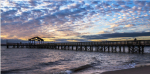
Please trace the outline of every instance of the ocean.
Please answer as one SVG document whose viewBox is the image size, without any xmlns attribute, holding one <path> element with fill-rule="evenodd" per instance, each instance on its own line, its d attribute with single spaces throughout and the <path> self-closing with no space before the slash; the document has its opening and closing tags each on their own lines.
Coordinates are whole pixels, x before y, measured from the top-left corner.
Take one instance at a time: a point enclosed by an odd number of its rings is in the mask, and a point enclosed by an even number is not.
<svg viewBox="0 0 150 74">
<path fill-rule="evenodd" d="M 145 54 L 136 54 L 120 53 L 116 53 L 98 52 L 80 51 L 65 50 L 47 49 L 26 48 L 11 48 L 7 49 L 5 46 L 1 46 L 1 73 L 4 74 L 100 74 L 103 72 L 117 70 L 132 68 L 137 67 L 143 65 L 150 65 L 150 47 L 145 47 Z M 127 46 L 125 49 L 127 50 Z"/>
</svg>

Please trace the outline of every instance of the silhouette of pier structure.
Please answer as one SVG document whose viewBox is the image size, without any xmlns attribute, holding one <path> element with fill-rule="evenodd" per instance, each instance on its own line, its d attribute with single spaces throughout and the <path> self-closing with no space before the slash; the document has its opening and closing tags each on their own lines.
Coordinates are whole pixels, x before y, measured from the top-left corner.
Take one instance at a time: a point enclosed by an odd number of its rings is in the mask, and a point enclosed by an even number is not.
<svg viewBox="0 0 150 74">
<path fill-rule="evenodd" d="M 23 47 L 30 48 L 45 48 L 50 49 L 65 50 L 83 51 L 98 52 L 106 52 L 111 53 L 109 52 L 116 53 L 139 53 L 143 54 L 144 52 L 144 47 L 146 46 L 150 46 L 150 40 L 138 40 L 134 39 L 136 40 L 124 41 L 113 41 L 97 42 L 75 42 L 59 43 L 44 43 L 44 40 L 42 38 L 38 37 L 34 37 L 28 40 L 30 42 L 26 43 L 7 43 L 7 47 L 8 49 L 11 45 L 14 48 L 25 48 Z M 40 43 L 35 43 L 35 41 L 37 41 Z M 128 49 L 125 49 L 126 48 Z M 118 49 L 120 50 L 117 50 Z"/>
</svg>

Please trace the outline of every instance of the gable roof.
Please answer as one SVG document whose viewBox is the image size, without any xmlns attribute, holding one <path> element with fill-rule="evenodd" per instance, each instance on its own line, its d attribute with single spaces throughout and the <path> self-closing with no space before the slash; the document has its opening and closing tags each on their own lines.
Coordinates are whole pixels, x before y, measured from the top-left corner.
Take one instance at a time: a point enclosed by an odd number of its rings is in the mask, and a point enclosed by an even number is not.
<svg viewBox="0 0 150 74">
<path fill-rule="evenodd" d="M 34 37 L 27 40 L 29 41 L 43 41 L 45 40 L 41 38 L 37 36 L 38 37 Z"/>
</svg>

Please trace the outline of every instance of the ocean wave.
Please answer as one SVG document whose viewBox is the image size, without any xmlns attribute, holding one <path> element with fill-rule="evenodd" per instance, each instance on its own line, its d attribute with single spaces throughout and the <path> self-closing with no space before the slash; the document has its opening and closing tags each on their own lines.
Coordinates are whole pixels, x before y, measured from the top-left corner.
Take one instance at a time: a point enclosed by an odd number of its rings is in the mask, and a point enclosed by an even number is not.
<svg viewBox="0 0 150 74">
<path fill-rule="evenodd" d="M 55 65 L 61 65 L 60 62 L 61 61 L 56 61 L 54 62 L 49 62 L 39 63 L 40 66 L 44 66 Z"/>
<path fill-rule="evenodd" d="M 4 70 L 0 72 L 3 74 L 7 74 L 17 72 L 22 71 L 33 70 L 33 68 L 23 68 L 19 69 L 14 69 Z"/>
<path fill-rule="evenodd" d="M 61 62 L 64 61 L 70 61 L 70 59 L 61 59 L 56 61 L 50 62 L 45 62 L 39 63 L 40 66 L 44 66 L 55 65 L 62 65 Z"/>
<path fill-rule="evenodd" d="M 150 66 L 150 63 L 145 63 L 143 64 L 137 64 L 135 67 L 135 68 L 140 67 Z"/>
<path fill-rule="evenodd" d="M 92 63 L 84 65 L 74 68 L 64 71 L 63 71 L 57 74 L 69 74 L 83 70 L 94 66 L 92 65 L 95 65 L 95 63 Z"/>
</svg>

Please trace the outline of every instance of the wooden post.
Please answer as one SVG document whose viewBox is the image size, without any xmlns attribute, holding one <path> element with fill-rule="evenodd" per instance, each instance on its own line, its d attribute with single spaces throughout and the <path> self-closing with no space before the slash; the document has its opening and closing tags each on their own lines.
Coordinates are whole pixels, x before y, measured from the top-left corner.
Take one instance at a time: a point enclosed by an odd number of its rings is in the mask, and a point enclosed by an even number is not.
<svg viewBox="0 0 150 74">
<path fill-rule="evenodd" d="M 114 50 L 113 51 L 113 46 L 111 46 L 112 50 L 112 54 Z"/>
<path fill-rule="evenodd" d="M 78 46 L 80 47 L 80 51 L 82 51 L 82 46 Z"/>
<path fill-rule="evenodd" d="M 142 44 L 142 54 L 144 54 L 144 46 Z"/>
<path fill-rule="evenodd" d="M 128 53 L 130 53 L 130 46 L 128 46 Z"/>
<path fill-rule="evenodd" d="M 139 55 L 141 52 L 141 48 L 139 44 L 138 47 L 139 51 L 138 49 Z"/>
<path fill-rule="evenodd" d="M 19 48 L 19 43 L 17 43 L 17 48 Z"/>
<path fill-rule="evenodd" d="M 9 48 L 8 42 L 7 44 L 7 48 Z"/>
<path fill-rule="evenodd" d="M 95 46 L 95 51 L 98 52 L 98 46 Z"/>
<path fill-rule="evenodd" d="M 76 52 L 78 50 L 78 46 L 76 44 Z"/>
<path fill-rule="evenodd" d="M 85 46 L 85 51 L 87 51 L 87 46 Z"/>
<path fill-rule="evenodd" d="M 117 52 L 116 48 L 118 47 L 116 45 L 115 47 L 115 54 Z"/>
<path fill-rule="evenodd" d="M 9 48 L 8 41 L 9 40 L 6 40 L 7 48 Z"/>
<path fill-rule="evenodd" d="M 68 44 L 68 50 L 70 50 L 70 46 Z"/>
<path fill-rule="evenodd" d="M 110 49 L 108 45 L 108 52 L 110 52 Z"/>
<path fill-rule="evenodd" d="M 57 49 L 56 44 L 54 44 L 54 49 Z"/>
<path fill-rule="evenodd" d="M 73 51 L 73 47 L 72 45 L 72 49 Z"/>
<path fill-rule="evenodd" d="M 105 45 L 104 47 L 104 53 L 105 51 Z"/>
<path fill-rule="evenodd" d="M 92 51 L 92 46 L 90 44 L 90 51 Z"/>
<path fill-rule="evenodd" d="M 93 51 L 93 46 L 91 46 L 91 50 L 93 53 L 94 49 Z"/>
<path fill-rule="evenodd" d="M 119 46 L 119 51 L 121 54 L 121 46 Z"/>
<path fill-rule="evenodd" d="M 64 45 L 64 50 L 66 50 L 66 45 Z"/>
<path fill-rule="evenodd" d="M 135 52 L 135 48 L 133 44 L 132 49 L 132 53 L 134 53 Z"/>
</svg>

